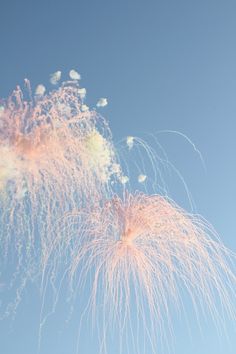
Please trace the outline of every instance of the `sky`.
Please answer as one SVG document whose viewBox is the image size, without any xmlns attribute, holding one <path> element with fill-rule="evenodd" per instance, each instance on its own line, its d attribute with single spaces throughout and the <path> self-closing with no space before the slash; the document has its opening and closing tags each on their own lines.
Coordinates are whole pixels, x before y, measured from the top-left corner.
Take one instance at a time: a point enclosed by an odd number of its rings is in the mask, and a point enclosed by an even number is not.
<svg viewBox="0 0 236 354">
<path fill-rule="evenodd" d="M 155 135 L 164 147 L 170 160 L 181 172 L 193 197 L 197 211 L 213 224 L 227 246 L 236 252 L 236 210 L 235 206 L 236 190 L 236 141 L 235 137 L 236 127 L 236 2 L 228 0 L 178 0 L 145 0 L 85 0 L 50 0 L 32 1 L 2 0 L 0 7 L 0 97 L 7 97 L 17 84 L 22 85 L 24 78 L 30 79 L 33 88 L 40 82 L 49 87 L 49 74 L 60 69 L 66 79 L 70 69 L 78 69 L 88 93 L 87 103 L 93 106 L 99 97 L 107 97 L 109 102 L 102 112 L 109 121 L 115 145 L 129 135 L 139 136 L 149 141 L 149 134 Z M 36 288 L 28 287 L 14 321 L 0 323 L 0 353 L 5 354 L 37 354 L 38 329 L 40 298 Z M 175 331 L 174 348 L 176 354 L 198 353 L 235 354 L 236 338 L 232 323 L 227 323 L 227 336 L 218 334 L 212 325 L 203 325 L 202 333 L 197 329 L 194 316 L 187 327 L 176 315 L 173 319 Z M 41 354 L 73 354 L 76 346 L 77 327 L 75 315 L 66 329 L 58 329 L 58 323 L 64 322 L 63 301 L 61 307 L 50 320 L 42 341 Z M 183 187 L 175 177 L 170 181 L 172 197 L 181 205 L 188 209 L 189 205 Z M 171 133 L 159 133 L 164 130 L 179 131 L 190 138 L 204 158 L 205 168 L 191 145 L 182 136 Z M 95 353 L 94 342 L 89 339 L 89 329 L 83 337 L 85 343 L 82 353 Z"/>
</svg>

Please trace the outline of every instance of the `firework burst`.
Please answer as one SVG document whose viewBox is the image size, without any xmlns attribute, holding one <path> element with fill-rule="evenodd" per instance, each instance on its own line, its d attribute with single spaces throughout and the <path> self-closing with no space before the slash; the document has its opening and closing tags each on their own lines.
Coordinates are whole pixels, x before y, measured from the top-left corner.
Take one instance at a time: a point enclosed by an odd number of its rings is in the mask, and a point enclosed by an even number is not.
<svg viewBox="0 0 236 354">
<path fill-rule="evenodd" d="M 25 79 L 27 99 L 19 86 L 8 99 L 0 101 L 0 152 L 2 157 L 0 164 L 0 194 L 1 230 L 0 240 L 1 244 L 1 261 L 7 265 L 12 256 L 14 264 L 18 258 L 17 273 L 32 272 L 34 261 L 39 259 L 38 254 L 47 247 L 48 242 L 46 230 L 54 218 L 58 218 L 71 208 L 74 203 L 81 205 L 89 204 L 90 200 L 101 199 L 108 194 L 112 180 L 119 179 L 122 171 L 116 161 L 116 157 L 111 138 L 111 134 L 108 124 L 105 119 L 94 110 L 85 109 L 84 101 L 86 90 L 80 87 L 77 80 L 68 81 L 61 84 L 58 88 L 46 95 L 44 85 L 38 86 L 33 97 L 29 81 Z"/>
<path fill-rule="evenodd" d="M 103 328 L 101 343 L 105 351 L 106 335 L 109 329 L 116 327 L 121 340 L 121 348 L 133 342 L 136 352 L 144 353 L 144 348 L 140 349 L 140 343 L 144 336 L 151 346 L 153 353 L 158 349 L 156 339 L 161 332 L 162 340 L 165 335 L 164 326 L 165 322 L 171 323 L 170 318 L 171 303 L 180 304 L 183 293 L 188 293 L 198 315 L 200 311 L 209 311 L 217 325 L 222 325 L 221 314 L 226 312 L 231 318 L 235 316 L 233 305 L 235 297 L 235 276 L 231 268 L 231 260 L 236 256 L 222 244 L 212 227 L 199 216 L 190 215 L 170 200 L 159 195 L 148 195 L 141 193 L 130 194 L 125 193 L 123 198 L 115 196 L 110 200 L 91 210 L 83 210 L 68 214 L 62 222 L 56 227 L 57 243 L 52 245 L 51 250 L 55 251 L 56 259 L 49 262 L 50 272 L 57 273 L 59 254 L 66 264 L 70 287 L 73 291 L 82 289 L 86 279 L 90 279 L 91 291 L 88 307 L 96 317 L 97 312 L 99 326 Z M 133 339 L 127 339 L 127 333 L 132 333 Z"/>
</svg>

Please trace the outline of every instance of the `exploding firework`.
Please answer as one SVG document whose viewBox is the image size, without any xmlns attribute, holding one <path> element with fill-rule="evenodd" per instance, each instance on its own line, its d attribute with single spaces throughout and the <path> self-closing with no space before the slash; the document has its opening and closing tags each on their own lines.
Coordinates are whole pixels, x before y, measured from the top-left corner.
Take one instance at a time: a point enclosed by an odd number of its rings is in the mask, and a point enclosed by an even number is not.
<svg viewBox="0 0 236 354">
<path fill-rule="evenodd" d="M 3 274 L 2 284 L 16 287 L 17 295 L 6 311 L 7 315 L 16 308 L 21 298 L 21 294 L 28 279 L 42 273 L 43 302 L 41 316 L 41 328 L 45 322 L 44 307 L 48 286 L 52 286 L 55 295 L 54 310 L 62 282 L 67 274 L 71 298 L 90 288 L 89 300 L 82 317 L 90 309 L 101 335 L 100 352 L 107 352 L 107 338 L 111 332 L 120 338 L 120 351 L 130 352 L 132 346 L 136 353 L 152 352 L 157 353 L 159 342 L 165 339 L 165 324 L 171 324 L 171 304 L 181 304 L 182 296 L 188 294 L 198 317 L 200 311 L 209 311 L 217 325 L 222 325 L 221 314 L 226 313 L 231 317 L 235 316 L 233 301 L 235 297 L 235 277 L 231 264 L 234 254 L 223 245 L 212 227 L 200 216 L 189 214 L 169 199 L 164 176 L 161 169 L 168 161 L 164 153 L 162 158 L 141 139 L 129 135 L 126 140 L 126 149 L 138 151 L 132 160 L 133 166 L 126 161 L 122 170 L 112 143 L 110 130 L 107 121 L 83 102 L 87 91 L 79 86 L 80 75 L 74 70 L 70 70 L 70 79 L 47 95 L 44 85 L 38 85 L 33 97 L 28 79 L 26 83 L 28 98 L 24 98 L 23 92 L 18 86 L 8 100 L 0 101 L 0 150 L 2 157 L 0 164 L 1 258 L 6 267 L 1 270 Z M 126 192 L 126 184 L 134 178 L 146 191 L 151 187 L 164 195 L 149 195 L 137 192 L 133 194 Z M 57 85 L 61 78 L 61 71 L 56 71 L 50 78 L 51 85 Z M 123 197 L 115 195 L 116 182 L 122 185 Z M 96 107 L 105 107 L 108 102 L 106 98 L 100 98 Z M 56 227 L 52 226 L 55 219 L 59 220 Z M 146 170 L 152 171 L 152 176 L 146 174 Z M 136 158 L 141 156 L 141 166 Z M 144 159 L 143 150 L 148 158 Z M 133 171 L 135 165 L 137 173 Z"/>
<path fill-rule="evenodd" d="M 200 311 L 208 311 L 213 317 L 215 324 L 220 326 L 223 322 L 221 315 L 227 313 L 231 318 L 235 316 L 233 305 L 236 280 L 232 267 L 234 254 L 223 245 L 210 225 L 199 216 L 189 214 L 165 197 L 158 195 L 149 195 L 138 193 L 133 194 L 125 193 L 123 199 L 117 196 L 97 207 L 68 214 L 63 221 L 59 222 L 56 232 L 58 236 L 57 245 L 54 243 L 51 248 L 55 251 L 56 258 L 49 263 L 50 272 L 57 275 L 59 254 L 62 258 L 69 278 L 70 288 L 72 292 L 79 289 L 80 295 L 87 278 L 87 285 L 91 291 L 88 307 L 96 318 L 97 313 L 98 327 L 103 328 L 101 335 L 102 352 L 106 350 L 106 339 L 108 333 L 116 328 L 118 336 L 121 340 L 121 352 L 127 352 L 132 342 L 136 353 L 145 353 L 145 344 L 140 350 L 140 342 L 149 342 L 150 348 L 149 352 L 157 352 L 157 337 L 165 337 L 164 325 L 167 321 L 170 325 L 171 304 L 181 305 L 181 296 L 188 294 L 198 317 Z"/>
<path fill-rule="evenodd" d="M 111 134 L 108 124 L 104 118 L 94 110 L 90 110 L 84 103 L 86 90 L 80 87 L 78 82 L 79 74 L 74 71 L 70 71 L 70 76 L 73 80 L 62 83 L 62 85 L 46 95 L 44 85 L 38 85 L 33 97 L 29 81 L 25 80 L 26 87 L 25 95 L 19 86 L 6 101 L 2 99 L 0 107 L 0 150 L 1 154 L 0 171 L 1 249 L 1 261 L 8 263 L 11 257 L 21 263 L 17 265 L 19 273 L 24 273 L 23 268 L 30 270 L 42 249 L 47 248 L 47 235 L 46 230 L 53 219 L 58 217 L 71 208 L 75 202 L 82 206 L 93 200 L 100 199 L 109 193 L 110 185 L 114 179 L 120 180 L 122 176 L 120 167 L 116 161 L 116 155 L 111 140 Z M 57 85 L 62 73 L 57 72 L 51 76 L 51 83 Z"/>
</svg>

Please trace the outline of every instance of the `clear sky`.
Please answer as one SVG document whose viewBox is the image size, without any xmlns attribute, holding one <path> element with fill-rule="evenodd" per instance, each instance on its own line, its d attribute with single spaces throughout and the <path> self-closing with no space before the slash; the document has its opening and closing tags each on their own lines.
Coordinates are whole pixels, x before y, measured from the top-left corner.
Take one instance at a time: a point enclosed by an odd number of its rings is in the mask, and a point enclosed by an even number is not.
<svg viewBox="0 0 236 354">
<path fill-rule="evenodd" d="M 93 104 L 101 96 L 108 98 L 109 104 L 102 112 L 109 119 L 115 143 L 128 135 L 142 136 L 162 130 L 175 130 L 186 134 L 196 145 L 203 155 L 206 166 L 204 170 L 196 154 L 188 143 L 178 135 L 162 134 L 158 136 L 170 159 L 183 175 L 193 196 L 198 211 L 214 225 L 226 245 L 236 252 L 236 183 L 236 138 L 236 2 L 232 0 L 117 0 L 40 0 L 2 0 L 0 6 L 0 97 L 6 97 L 17 84 L 22 84 L 25 77 L 29 78 L 34 86 L 40 82 L 47 86 L 49 74 L 59 69 L 66 74 L 72 67 L 82 74 L 83 85 L 87 88 L 88 95 L 87 102 Z M 0 323 L 0 354 L 36 354 L 37 342 L 40 300 L 36 289 L 29 287 L 13 323 Z M 175 354 L 197 354 L 235 354 L 236 342 L 235 330 L 229 323 L 228 340 L 224 334 L 220 339 L 212 326 L 203 325 L 202 335 L 196 327 L 195 318 L 189 323 L 191 338 L 187 332 L 187 327 L 176 316 L 173 320 L 176 329 L 175 344 Z M 41 354 L 74 354 L 77 329 L 76 321 L 72 320 L 68 327 L 62 331 L 57 324 L 65 318 L 63 310 L 59 309 L 49 322 L 42 346 Z M 188 207 L 182 186 L 177 183 L 171 195 L 181 205 Z M 89 348 L 81 353 L 95 354 L 92 343 Z"/>
</svg>

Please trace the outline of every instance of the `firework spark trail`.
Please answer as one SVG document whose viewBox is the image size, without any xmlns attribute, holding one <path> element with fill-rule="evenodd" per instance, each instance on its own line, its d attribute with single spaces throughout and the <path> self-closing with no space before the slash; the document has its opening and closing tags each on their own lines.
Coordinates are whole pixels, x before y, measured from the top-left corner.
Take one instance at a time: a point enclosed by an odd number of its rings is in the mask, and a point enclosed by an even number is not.
<svg viewBox="0 0 236 354">
<path fill-rule="evenodd" d="M 39 254 L 47 249 L 48 235 L 46 231 L 53 220 L 72 208 L 74 203 L 81 205 L 89 204 L 90 200 L 102 198 L 108 194 L 112 180 L 120 179 L 122 175 L 120 167 L 116 162 L 116 156 L 111 140 L 111 134 L 108 124 L 105 119 L 94 110 L 83 111 L 84 101 L 86 90 L 79 87 L 77 80 L 64 82 L 61 86 L 46 95 L 44 86 L 38 85 L 35 96 L 32 95 L 29 81 L 25 80 L 28 98 L 24 98 L 23 92 L 19 86 L 7 100 L 1 100 L 0 129 L 0 150 L 2 158 L 0 164 L 0 191 L 1 229 L 0 241 L 1 245 L 1 262 L 7 264 L 11 257 L 23 264 L 16 264 L 17 273 L 30 271 Z"/>
<path fill-rule="evenodd" d="M 145 140 L 136 136 L 128 136 L 119 143 L 118 144 L 117 149 L 119 153 L 120 164 L 123 172 L 127 177 L 126 182 L 129 190 L 133 192 L 138 189 L 148 194 L 153 194 L 157 193 L 163 195 L 168 196 L 172 195 L 171 189 L 171 185 L 173 181 L 173 177 L 176 178 L 175 182 L 180 183 L 187 201 L 190 207 L 191 212 L 196 213 L 196 207 L 188 185 L 180 170 L 171 162 L 164 148 L 154 134 L 149 134 Z M 204 163 L 201 153 L 197 149 L 195 145 L 188 137 L 181 133 L 170 131 L 166 131 L 164 132 L 178 134 L 186 140 L 194 151 L 200 157 L 200 161 Z M 172 176 L 169 182 L 168 179 Z"/>
<path fill-rule="evenodd" d="M 221 316 L 224 312 L 231 317 L 235 318 L 235 311 L 234 307 L 236 278 L 234 273 L 231 269 L 235 255 L 222 244 L 212 227 L 198 215 L 192 215 L 187 213 L 170 200 L 159 195 L 148 195 L 140 193 L 131 194 L 126 193 L 123 198 L 116 196 L 92 210 L 88 209 L 68 214 L 55 230 L 57 234 L 57 244 L 53 244 L 52 249 L 55 253 L 57 259 L 50 263 L 51 271 L 56 275 L 59 255 L 68 259 L 67 270 L 71 289 L 82 291 L 86 278 L 92 279 L 91 296 L 88 306 L 95 316 L 101 310 L 104 317 L 99 317 L 99 323 L 104 329 L 102 343 L 106 342 L 106 328 L 118 326 L 120 337 L 124 340 L 128 326 L 132 332 L 133 311 L 136 310 L 136 319 L 140 321 L 140 328 L 136 332 L 143 330 L 155 353 L 156 347 L 155 339 L 159 330 L 164 335 L 165 316 L 170 324 L 170 303 L 181 303 L 181 291 L 187 292 L 191 298 L 197 317 L 200 311 L 209 312 L 218 326 L 222 326 L 224 321 Z M 134 334 L 134 345 L 137 349 L 141 332 Z"/>
</svg>

